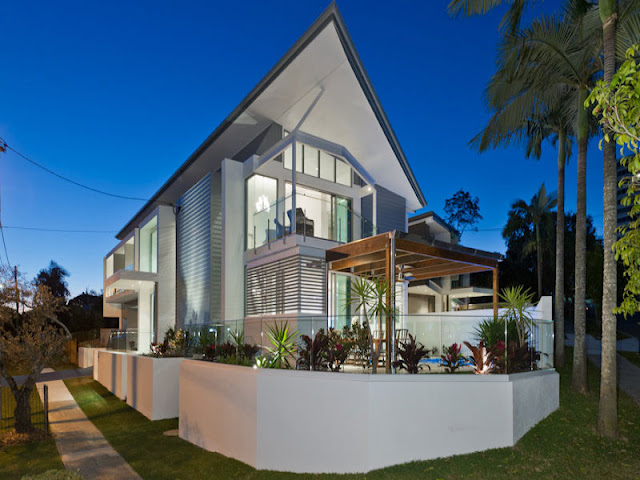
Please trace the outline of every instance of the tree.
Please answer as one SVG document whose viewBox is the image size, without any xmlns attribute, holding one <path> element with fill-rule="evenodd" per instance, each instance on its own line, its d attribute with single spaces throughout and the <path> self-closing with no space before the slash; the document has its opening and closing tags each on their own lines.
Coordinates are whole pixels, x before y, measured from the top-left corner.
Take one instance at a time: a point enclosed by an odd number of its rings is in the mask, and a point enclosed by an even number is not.
<svg viewBox="0 0 640 480">
<path fill-rule="evenodd" d="M 447 216 L 447 221 L 456 231 L 460 239 L 466 228 L 473 227 L 476 223 L 482 219 L 479 209 L 479 201 L 478 197 L 473 197 L 466 191 L 460 189 L 451 197 L 446 200 L 444 210 Z"/>
<path fill-rule="evenodd" d="M 538 297 L 540 298 L 543 294 L 542 272 L 543 266 L 543 252 L 542 239 L 543 223 L 548 223 L 551 217 L 551 211 L 557 205 L 557 200 L 555 192 L 547 194 L 544 182 L 538 192 L 534 195 L 529 203 L 522 200 L 516 200 L 512 205 L 512 210 L 516 216 L 532 224 L 535 236 L 535 242 L 531 242 L 524 246 L 525 250 L 535 250 L 537 260 L 536 264 L 537 286 Z"/>
<path fill-rule="evenodd" d="M 617 323 L 614 311 L 616 290 L 615 259 L 623 260 L 625 281 L 623 300 L 617 311 L 626 315 L 640 311 L 640 267 L 638 261 L 640 256 L 640 194 L 637 179 L 640 172 L 640 154 L 638 146 L 640 142 L 640 75 L 635 57 L 638 47 L 634 46 L 627 51 L 626 60 L 615 74 L 605 74 L 604 80 L 598 83 L 588 99 L 589 104 L 597 104 L 593 114 L 600 114 L 604 132 L 605 164 L 605 221 L 611 214 L 608 196 L 611 182 L 610 175 L 615 176 L 615 146 L 612 139 L 621 147 L 621 151 L 631 152 L 621 160 L 631 174 L 621 184 L 627 186 L 627 194 L 621 203 L 631 206 L 631 222 L 620 229 L 621 237 L 615 244 L 607 234 L 607 228 L 612 226 L 605 223 L 603 298 L 602 365 L 600 400 L 597 427 L 601 435 L 615 438 L 618 434 L 617 413 L 616 349 Z M 613 147 L 614 168 L 612 173 L 607 167 L 611 160 L 607 155 L 607 149 Z M 615 9 L 612 20 L 603 15 L 603 23 L 612 22 L 615 29 Z M 611 34 L 610 30 L 605 32 L 605 43 Z M 615 200 L 613 214 L 615 235 Z M 608 48 L 605 44 L 605 56 Z"/>
<path fill-rule="evenodd" d="M 34 280 L 36 286 L 44 285 L 48 287 L 54 297 L 66 299 L 69 295 L 68 284 L 65 278 L 69 276 L 68 271 L 54 261 L 52 260 L 47 268 L 41 270 Z"/>
<path fill-rule="evenodd" d="M 18 433 L 27 433 L 32 431 L 30 397 L 40 373 L 45 366 L 59 358 L 62 354 L 68 337 L 61 325 L 55 319 L 56 314 L 63 306 L 61 299 L 54 296 L 46 285 L 31 286 L 19 292 L 23 300 L 28 299 L 28 309 L 19 316 L 10 306 L 17 300 L 14 288 L 5 288 L 0 291 L 0 374 L 6 381 L 15 399 L 15 428 Z M 13 276 L 4 267 L 0 272 L 0 278 L 3 284 L 8 284 Z M 27 371 L 26 380 L 19 386 L 14 376 L 16 371 Z"/>
<path fill-rule="evenodd" d="M 512 33 L 516 31 L 520 24 L 523 12 L 530 0 L 453 0 L 449 3 L 448 10 L 450 14 L 455 15 L 469 16 L 488 13 L 491 10 L 504 4 L 508 4 L 509 6 L 500 23 L 500 29 L 507 29 Z"/>
</svg>

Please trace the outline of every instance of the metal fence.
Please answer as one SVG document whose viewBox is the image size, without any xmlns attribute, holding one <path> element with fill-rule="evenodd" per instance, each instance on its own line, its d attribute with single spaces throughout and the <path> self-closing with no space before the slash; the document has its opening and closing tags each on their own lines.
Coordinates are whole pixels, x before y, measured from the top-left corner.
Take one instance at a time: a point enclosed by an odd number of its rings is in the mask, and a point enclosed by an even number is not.
<svg viewBox="0 0 640 480">
<path fill-rule="evenodd" d="M 31 410 L 31 422 L 34 429 L 44 431 L 48 433 L 49 429 L 48 408 L 48 386 L 45 384 L 34 387 L 29 398 L 29 403 Z M 5 433 L 15 428 L 15 412 L 16 404 L 15 399 L 9 387 L 0 387 L 0 434 Z"/>
</svg>

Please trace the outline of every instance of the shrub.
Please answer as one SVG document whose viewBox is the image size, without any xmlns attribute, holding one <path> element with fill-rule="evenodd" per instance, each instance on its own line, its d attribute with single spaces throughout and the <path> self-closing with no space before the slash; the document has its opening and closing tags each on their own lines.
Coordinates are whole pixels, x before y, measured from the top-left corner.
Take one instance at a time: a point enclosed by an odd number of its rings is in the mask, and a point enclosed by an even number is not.
<svg viewBox="0 0 640 480">
<path fill-rule="evenodd" d="M 504 342 L 505 338 L 505 319 L 494 317 L 483 321 L 476 327 L 474 333 L 477 341 L 483 341 L 486 346 L 491 347 L 495 346 L 500 341 Z M 509 320 L 507 323 L 507 337 L 509 341 L 518 339 L 518 336 L 516 324 L 514 320 Z"/>
<path fill-rule="evenodd" d="M 441 362 L 442 366 L 444 366 L 447 373 L 455 373 L 456 370 L 461 367 L 464 362 L 465 357 L 461 353 L 461 345 L 455 343 L 448 347 L 443 346 L 443 355 L 441 355 Z"/>
<path fill-rule="evenodd" d="M 431 350 L 427 349 L 423 344 L 416 342 L 415 337 L 410 334 L 409 333 L 407 342 L 401 342 L 397 350 L 398 358 L 393 364 L 394 367 L 406 370 L 410 374 L 416 374 L 424 367 L 420 363 L 421 360 L 429 357 Z M 429 369 L 431 368 L 427 365 Z"/>
<path fill-rule="evenodd" d="M 353 336 L 348 333 L 341 334 L 340 332 L 330 327 L 328 334 L 328 364 L 331 371 L 339 371 L 348 358 L 355 344 Z"/>
<path fill-rule="evenodd" d="M 467 342 L 463 342 L 472 353 L 470 360 L 474 368 L 475 374 L 490 374 L 499 371 L 500 367 L 500 363 L 499 358 L 494 350 L 486 348 L 484 342 L 481 340 L 477 346 L 473 346 Z"/>
<path fill-rule="evenodd" d="M 298 349 L 298 353 L 297 368 L 301 370 L 308 370 L 325 371 L 329 369 L 329 339 L 324 332 L 324 329 L 320 329 L 312 340 L 311 336 L 301 335 L 301 343 Z"/>
</svg>

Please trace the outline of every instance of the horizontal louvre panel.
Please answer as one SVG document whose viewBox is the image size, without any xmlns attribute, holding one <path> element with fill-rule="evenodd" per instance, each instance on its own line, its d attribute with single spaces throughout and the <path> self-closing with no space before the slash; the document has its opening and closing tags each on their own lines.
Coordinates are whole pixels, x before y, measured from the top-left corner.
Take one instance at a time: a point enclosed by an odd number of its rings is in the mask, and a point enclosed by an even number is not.
<svg viewBox="0 0 640 480">
<path fill-rule="evenodd" d="M 255 316 L 288 313 L 313 313 L 322 314 L 326 313 L 326 268 L 324 259 L 305 256 L 293 256 L 286 259 L 257 267 L 248 268 L 246 274 L 246 284 L 247 288 L 246 301 L 246 316 Z"/>
<path fill-rule="evenodd" d="M 178 200 L 179 209 L 176 222 L 177 226 L 177 284 L 176 289 L 178 322 L 180 326 L 190 323 L 201 323 L 210 321 L 210 244 L 211 222 L 211 180 L 209 174 L 197 183 Z"/>
</svg>

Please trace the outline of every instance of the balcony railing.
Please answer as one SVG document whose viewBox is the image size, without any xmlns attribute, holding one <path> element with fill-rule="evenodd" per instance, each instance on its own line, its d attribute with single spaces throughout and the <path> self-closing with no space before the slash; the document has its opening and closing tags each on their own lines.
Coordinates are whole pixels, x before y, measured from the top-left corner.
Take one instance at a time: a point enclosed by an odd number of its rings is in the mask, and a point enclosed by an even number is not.
<svg viewBox="0 0 640 480">
<path fill-rule="evenodd" d="M 299 193 L 295 195 L 296 207 L 293 211 L 293 195 L 280 198 L 272 205 L 267 202 L 257 211 L 250 213 L 247 228 L 247 248 L 257 248 L 291 234 L 294 223 L 296 233 L 305 237 L 311 237 L 329 240 L 341 243 L 345 243 L 377 234 L 377 229 L 373 222 L 352 209 L 348 200 L 333 196 L 331 200 L 320 198 L 309 194 Z"/>
</svg>

